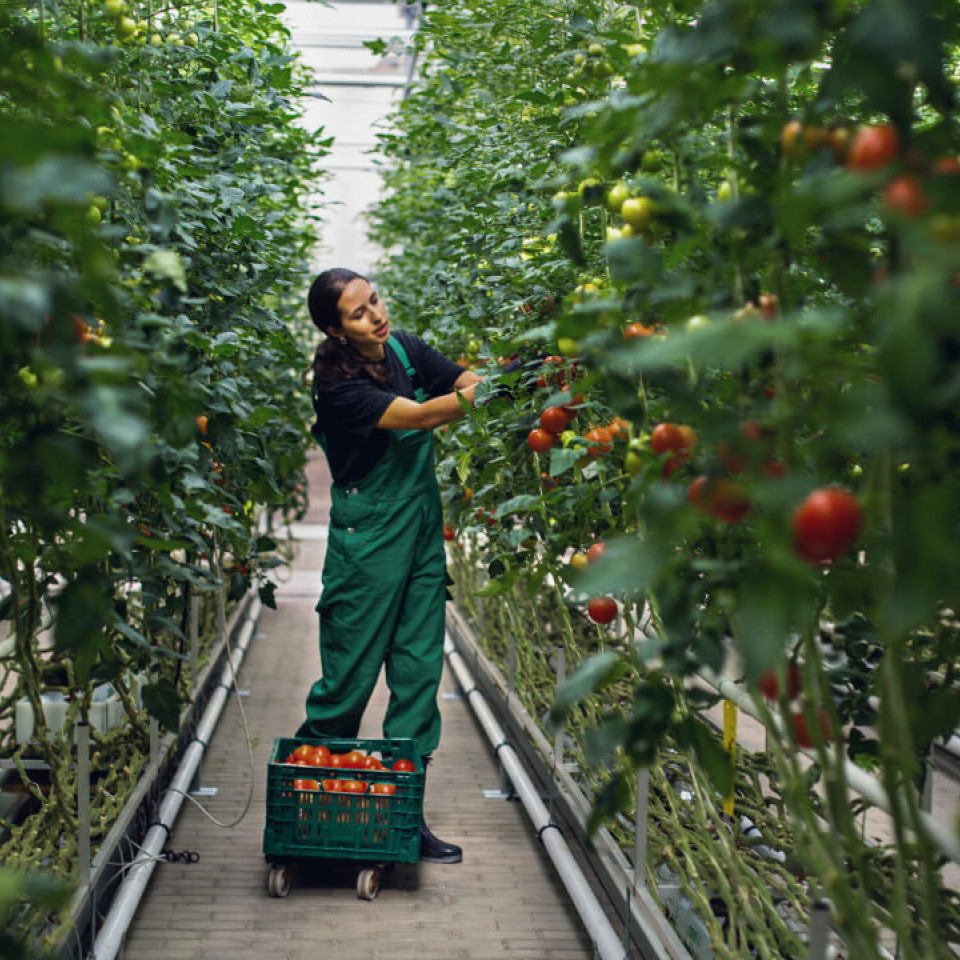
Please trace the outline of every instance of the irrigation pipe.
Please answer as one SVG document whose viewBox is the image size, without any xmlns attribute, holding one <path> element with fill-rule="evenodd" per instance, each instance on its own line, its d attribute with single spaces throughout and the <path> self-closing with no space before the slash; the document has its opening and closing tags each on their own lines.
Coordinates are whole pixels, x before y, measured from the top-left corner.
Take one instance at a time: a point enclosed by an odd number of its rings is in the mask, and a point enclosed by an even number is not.
<svg viewBox="0 0 960 960">
<path fill-rule="evenodd" d="M 182 759 L 160 806 L 158 821 L 148 831 L 140 849 L 116 895 L 94 943 L 92 954 L 93 960 L 114 960 L 121 948 L 123 940 L 163 849 L 206 748 L 212 737 L 238 670 L 251 640 L 262 605 L 256 596 L 251 603 L 247 618 L 241 628 L 236 647 L 227 651 L 227 662 L 198 726 L 195 738 L 184 751 Z"/>
<path fill-rule="evenodd" d="M 871 804 L 889 814 L 892 810 L 894 801 L 877 779 L 845 758 L 843 762 L 843 774 L 849 786 Z M 937 821 L 925 811 L 917 811 L 918 819 L 927 835 L 943 855 L 955 863 L 960 863 L 960 839 L 953 829 Z M 716 689 L 721 696 L 736 703 L 739 708 L 758 721 L 763 722 L 757 711 L 749 694 L 734 681 L 727 677 L 718 675 L 707 669 L 702 669 L 700 677 Z M 833 763 L 833 757 L 828 755 L 828 762 Z M 815 758 L 814 753 L 807 754 Z"/>
<path fill-rule="evenodd" d="M 473 676 L 461 655 L 456 650 L 449 636 L 444 644 L 447 658 L 474 712 L 495 750 L 502 765 L 539 836 L 579 914 L 601 960 L 628 960 L 626 948 L 611 925 L 556 825 L 523 767 L 514 749 L 506 742 L 503 731 L 476 685 Z"/>
</svg>

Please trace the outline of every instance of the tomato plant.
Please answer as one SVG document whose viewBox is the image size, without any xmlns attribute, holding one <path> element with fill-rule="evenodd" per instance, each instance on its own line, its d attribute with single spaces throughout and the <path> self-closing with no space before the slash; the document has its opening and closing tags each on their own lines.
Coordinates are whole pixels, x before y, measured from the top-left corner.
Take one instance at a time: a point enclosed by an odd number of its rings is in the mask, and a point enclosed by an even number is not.
<svg viewBox="0 0 960 960">
<path fill-rule="evenodd" d="M 801 876 L 827 890 L 849 954 L 877 958 L 882 927 L 923 955 L 951 939 L 950 903 L 929 837 L 872 851 L 855 828 L 843 777 L 822 774 L 839 754 L 875 768 L 884 782 L 917 785 L 932 738 L 951 734 L 960 719 L 959 631 L 942 613 L 957 610 L 960 575 L 960 428 L 954 402 L 960 237 L 955 83 L 960 15 L 948 4 L 894 6 L 880 0 L 827 4 L 785 3 L 571 4 L 533 0 L 519 13 L 507 0 L 471 1 L 456 18 L 441 10 L 424 18 L 424 66 L 380 148 L 392 165 L 375 226 L 400 316 L 450 351 L 474 342 L 478 368 L 498 380 L 483 403 L 441 438 L 439 465 L 448 506 L 469 481 L 478 505 L 500 510 L 497 527 L 464 524 L 469 558 L 481 567 L 483 599 L 511 622 L 521 598 L 552 612 L 527 621 L 534 648 L 562 646 L 586 673 L 554 697 L 553 721 L 577 739 L 581 772 L 597 791 L 597 817 L 619 832 L 632 807 L 635 766 L 649 769 L 661 831 L 650 861 L 675 873 L 693 903 L 707 886 L 746 891 L 758 884 L 791 901 Z M 799 869 L 746 866 L 745 846 L 684 823 L 685 804 L 711 823 L 732 771 L 692 681 L 698 671 L 720 672 L 731 652 L 771 729 L 763 774 L 778 793 L 781 818 L 763 829 L 786 838 Z M 830 751 L 815 736 L 818 765 L 799 770 L 792 720 L 757 691 L 786 662 L 801 670 L 803 711 L 830 718 Z M 806 956 L 805 944 L 772 930 L 745 897 L 711 945 L 721 952 L 746 941 L 762 957 Z M 544 410 L 559 405 L 578 416 L 536 460 L 515 457 Z M 631 425 L 610 432 L 613 445 L 630 438 L 623 456 L 585 457 L 586 432 L 617 417 Z M 611 561 L 566 575 L 583 544 L 605 541 Z M 620 610 L 599 638 L 586 601 L 603 597 Z M 539 718 L 553 675 L 545 668 L 523 693 Z M 908 804 L 893 813 L 895 835 L 910 834 L 916 808 Z M 506 646 L 496 616 L 484 617 L 489 651 Z M 737 803 L 751 788 L 745 762 L 735 768 Z M 520 370 L 508 374 L 495 358 L 517 354 Z M 709 843 L 709 857 L 676 855 Z M 933 702 L 921 678 L 939 677 Z M 904 904 L 896 917 L 883 904 Z"/>
</svg>

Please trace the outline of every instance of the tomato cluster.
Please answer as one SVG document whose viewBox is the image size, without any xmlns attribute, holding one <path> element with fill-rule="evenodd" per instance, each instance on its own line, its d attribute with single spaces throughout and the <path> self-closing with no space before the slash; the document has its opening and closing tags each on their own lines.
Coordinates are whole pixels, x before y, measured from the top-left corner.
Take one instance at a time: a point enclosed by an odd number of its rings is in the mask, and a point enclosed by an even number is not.
<svg viewBox="0 0 960 960">
<path fill-rule="evenodd" d="M 400 758 L 388 767 L 376 756 L 356 749 L 343 753 L 334 753 L 325 745 L 299 744 L 282 763 L 286 765 L 342 770 L 386 771 L 409 773 L 418 771 L 415 764 L 408 759 Z M 297 790 L 322 790 L 330 792 L 383 795 L 390 796 L 396 794 L 396 783 L 370 782 L 364 780 L 327 778 L 319 781 L 311 779 L 296 779 L 293 787 Z"/>
</svg>

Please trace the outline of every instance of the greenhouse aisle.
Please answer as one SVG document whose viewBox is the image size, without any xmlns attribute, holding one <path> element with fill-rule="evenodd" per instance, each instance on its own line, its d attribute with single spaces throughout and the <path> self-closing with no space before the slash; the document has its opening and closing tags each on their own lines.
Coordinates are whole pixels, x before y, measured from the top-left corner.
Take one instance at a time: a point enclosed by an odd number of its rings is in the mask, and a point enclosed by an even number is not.
<svg viewBox="0 0 960 960">
<path fill-rule="evenodd" d="M 430 772 L 425 799 L 426 817 L 439 836 L 462 843 L 465 861 L 458 865 L 400 865 L 385 874 L 379 895 L 372 903 L 356 899 L 354 873 L 298 872 L 287 899 L 272 899 L 266 892 L 267 867 L 261 854 L 267 757 L 275 737 L 292 735 L 302 717 L 304 695 L 319 666 L 315 605 L 319 589 L 328 507 L 328 477 L 321 457 L 316 456 L 310 470 L 311 507 L 304 523 L 294 526 L 296 555 L 278 591 L 278 609 L 262 611 L 256 636 L 240 674 L 241 702 L 254 743 L 254 769 L 250 769 L 237 697 L 231 697 L 203 767 L 202 786 L 217 788 L 216 796 L 202 801 L 217 819 L 230 822 L 242 812 L 253 780 L 253 800 L 248 814 L 233 830 L 217 827 L 192 804 L 185 804 L 168 844 L 171 849 L 199 852 L 199 862 L 162 864 L 157 869 L 126 940 L 123 955 L 127 960 L 233 958 L 372 960 L 388 956 L 396 960 L 490 960 L 501 957 L 546 960 L 588 960 L 594 952 L 519 803 L 486 798 L 483 791 L 500 785 L 497 763 L 448 672 L 441 686 L 444 737 Z M 377 737 L 387 692 L 381 681 L 360 736 Z"/>
</svg>

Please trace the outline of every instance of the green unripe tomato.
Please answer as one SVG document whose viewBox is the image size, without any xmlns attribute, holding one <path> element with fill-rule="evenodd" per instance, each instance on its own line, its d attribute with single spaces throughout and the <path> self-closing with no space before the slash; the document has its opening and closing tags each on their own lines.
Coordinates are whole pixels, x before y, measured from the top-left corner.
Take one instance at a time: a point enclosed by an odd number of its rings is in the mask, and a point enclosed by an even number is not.
<svg viewBox="0 0 960 960">
<path fill-rule="evenodd" d="M 89 227 L 97 227 L 102 221 L 102 214 L 98 206 L 91 204 L 84 213 L 84 223 Z"/>
<path fill-rule="evenodd" d="M 646 150 L 643 154 L 641 162 L 641 168 L 644 172 L 651 173 L 656 173 L 661 171 L 663 167 L 663 158 L 661 152 L 654 150 Z"/>
<path fill-rule="evenodd" d="M 647 48 L 643 44 L 637 43 L 626 45 L 624 48 L 628 55 L 632 58 L 639 56 L 647 52 Z"/>
<path fill-rule="evenodd" d="M 707 328 L 711 325 L 711 321 L 708 316 L 701 314 L 692 316 L 688 319 L 685 325 L 685 329 L 689 332 L 693 332 Z"/>
<path fill-rule="evenodd" d="M 107 198 L 103 196 L 93 196 L 91 203 L 103 214 L 107 213 L 109 206 L 109 202 Z"/>
<path fill-rule="evenodd" d="M 587 58 L 585 54 L 581 53 L 577 53 L 574 57 L 574 64 L 579 67 L 582 67 L 586 62 Z"/>
<path fill-rule="evenodd" d="M 635 477 L 641 472 L 643 465 L 643 460 L 635 450 L 628 450 L 624 460 L 624 466 L 626 470 L 630 475 Z"/>
<path fill-rule="evenodd" d="M 566 430 L 561 433 L 561 443 L 562 447 L 568 447 L 570 444 L 577 436 L 576 432 L 572 430 Z"/>
<path fill-rule="evenodd" d="M 649 226 L 654 216 L 654 208 L 653 203 L 649 197 L 631 197 L 624 201 L 620 210 L 621 217 L 636 230 L 643 230 Z"/>
<path fill-rule="evenodd" d="M 730 183 L 728 180 L 724 180 L 718 187 L 717 198 L 720 202 L 728 202 L 732 197 L 732 188 Z"/>
<path fill-rule="evenodd" d="M 121 39 L 128 39 L 135 35 L 137 31 L 137 23 L 131 18 L 123 15 L 118 21 L 116 27 L 116 32 Z"/>
<path fill-rule="evenodd" d="M 184 45 L 194 48 L 198 46 L 199 40 L 197 35 L 193 33 L 189 33 L 184 36 L 183 41 Z"/>
<path fill-rule="evenodd" d="M 590 44 L 588 48 L 588 55 L 595 57 L 600 57 L 605 53 L 603 45 L 595 42 Z"/>
<path fill-rule="evenodd" d="M 27 365 L 19 369 L 17 373 L 18 377 L 24 385 L 26 387 L 32 390 L 37 388 L 38 384 L 38 377 Z"/>
<path fill-rule="evenodd" d="M 166 40 L 167 45 L 182 45 L 182 39 L 180 34 L 174 32 L 167 35 Z"/>
<path fill-rule="evenodd" d="M 121 16 L 126 5 L 122 0 L 104 0 L 104 9 L 109 15 L 117 18 Z"/>
<path fill-rule="evenodd" d="M 606 201 L 607 208 L 610 212 L 619 213 L 624 202 L 630 198 L 630 190 L 627 184 L 623 181 L 617 181 L 610 189 L 607 194 Z"/>
<path fill-rule="evenodd" d="M 569 357 L 576 356 L 579 350 L 579 345 L 577 340 L 569 337 L 560 337 L 557 342 L 558 349 L 562 355 Z"/>
</svg>

